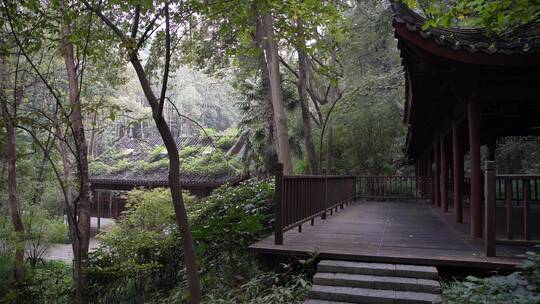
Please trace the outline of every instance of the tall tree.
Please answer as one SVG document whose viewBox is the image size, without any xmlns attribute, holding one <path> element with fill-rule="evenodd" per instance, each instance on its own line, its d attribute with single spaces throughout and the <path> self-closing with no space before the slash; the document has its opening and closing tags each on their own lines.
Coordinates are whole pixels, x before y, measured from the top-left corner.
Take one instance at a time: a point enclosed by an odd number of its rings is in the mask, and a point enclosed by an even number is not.
<svg viewBox="0 0 540 304">
<path fill-rule="evenodd" d="M 88 153 L 82 114 L 77 67 L 75 60 L 74 48 L 73 44 L 70 40 L 72 34 L 71 25 L 71 19 L 64 0 L 59 1 L 60 20 L 61 44 L 69 86 L 69 101 L 71 105 L 70 124 L 72 129 L 77 161 L 77 171 L 79 179 L 79 194 L 77 198 L 78 202 L 74 202 L 68 207 L 72 208 L 71 213 L 75 215 L 76 221 L 76 241 L 73 245 L 75 260 L 80 262 L 76 264 L 74 275 L 77 286 L 77 293 L 76 297 L 79 303 L 88 302 L 85 298 L 85 280 L 84 269 L 88 256 L 90 233 L 90 187 L 88 167 Z"/>
<path fill-rule="evenodd" d="M 271 100 L 272 102 L 276 141 L 278 159 L 283 165 L 283 170 L 285 174 L 292 174 L 292 162 L 290 150 L 288 134 L 287 119 L 284 108 L 279 65 L 279 58 L 277 42 L 274 37 L 273 18 L 270 12 L 263 12 L 259 16 L 261 21 L 256 24 L 261 27 L 261 31 L 264 35 L 256 35 L 259 44 L 264 52 L 265 63 L 267 67 Z"/>
<path fill-rule="evenodd" d="M 17 159 L 16 132 L 15 132 L 17 109 L 23 97 L 22 86 L 18 83 L 19 68 L 20 53 L 17 54 L 16 64 L 13 73 L 15 77 L 13 84 L 13 98 L 8 98 L 8 60 L 8 56 L 0 49 L 0 80 L 0 94 L 1 110 L 4 127 L 6 131 L 6 154 L 8 177 L 9 201 L 11 218 L 16 234 L 15 259 L 15 278 L 20 284 L 25 278 L 24 262 L 25 242 L 25 231 L 23 222 L 21 216 L 21 212 L 18 200 L 17 185 L 17 176 L 16 165 Z"/>
<path fill-rule="evenodd" d="M 186 21 L 183 14 L 188 13 L 184 10 L 183 2 L 172 6 L 173 16 L 170 15 L 171 5 L 166 0 L 159 9 L 155 8 L 153 3 L 143 1 L 135 3 L 133 7 L 127 8 L 125 15 L 115 19 L 109 17 L 102 11 L 102 7 L 110 8 L 114 7 L 114 2 L 101 5 L 84 1 L 86 8 L 95 13 L 115 34 L 125 48 L 146 98 L 152 110 L 153 119 L 167 150 L 169 162 L 169 172 L 168 183 L 170 189 L 178 227 L 182 238 L 190 298 L 190 303 L 200 303 L 201 293 L 195 250 L 180 186 L 180 162 L 178 148 L 163 112 L 166 101 L 169 101 L 167 94 L 170 67 L 171 63 L 171 26 L 178 30 L 182 22 Z M 155 39 L 153 43 L 163 43 L 159 48 L 164 54 L 163 63 L 160 67 L 162 71 L 161 92 L 159 97 L 154 93 L 147 72 L 143 66 L 139 55 L 140 47 L 148 40 L 151 33 L 161 28 L 156 22 L 159 19 L 164 19 L 164 25 L 161 29 L 162 39 Z M 122 21 L 124 17 L 131 18 L 131 31 L 128 35 L 122 30 L 123 26 L 116 23 Z M 145 25 L 144 31 L 139 35 L 141 24 Z M 150 60 L 157 60 L 157 58 L 150 58 Z"/>
</svg>

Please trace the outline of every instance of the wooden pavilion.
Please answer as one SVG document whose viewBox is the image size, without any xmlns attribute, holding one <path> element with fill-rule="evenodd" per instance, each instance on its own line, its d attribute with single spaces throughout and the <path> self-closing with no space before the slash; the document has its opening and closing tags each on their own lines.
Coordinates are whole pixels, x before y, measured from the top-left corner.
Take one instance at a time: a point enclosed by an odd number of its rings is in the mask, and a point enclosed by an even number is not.
<svg viewBox="0 0 540 304">
<path fill-rule="evenodd" d="M 406 96 L 404 122 L 408 128 L 405 152 L 409 159 L 416 164 L 417 175 L 434 177 L 434 204 L 448 212 L 449 197 L 452 197 L 456 223 L 463 221 L 463 200 L 465 187 L 464 156 L 468 154 L 470 175 L 467 179 L 470 189 L 470 236 L 476 238 L 482 237 L 482 212 L 483 188 L 481 146 L 487 146 L 487 160 L 495 161 L 495 152 L 497 141 L 510 137 L 526 139 L 540 135 L 540 51 L 539 28 L 527 29 L 520 33 L 520 38 L 510 41 L 505 41 L 490 37 L 484 31 L 476 29 L 433 29 L 423 30 L 424 19 L 399 1 L 391 3 L 395 13 L 394 25 L 406 78 Z M 537 179 L 530 185 L 528 179 L 526 185 L 537 187 Z M 524 181 L 519 181 L 520 188 Z"/>
<path fill-rule="evenodd" d="M 117 218 L 124 209 L 125 205 L 125 199 L 122 194 L 135 188 L 149 188 L 168 187 L 168 162 L 159 163 L 160 160 L 165 160 L 167 156 L 165 149 L 160 154 L 156 147 L 163 145 L 160 137 L 154 137 L 139 139 L 128 136 L 124 136 L 102 155 L 92 162 L 99 162 L 105 170 L 90 173 L 91 188 L 93 195 L 92 216 Z M 182 188 L 189 191 L 193 195 L 200 197 L 208 196 L 211 191 L 226 183 L 235 184 L 247 178 L 232 170 L 228 171 L 214 174 L 181 173 L 180 180 Z M 199 137 L 176 137 L 177 146 L 184 148 L 188 147 L 197 149 L 198 153 L 210 153 L 214 148 L 212 141 L 216 142 L 219 138 L 210 139 Z M 124 162 L 127 166 L 111 170 L 106 168 L 114 167 L 120 161 Z M 137 166 L 142 162 L 148 162 L 148 168 Z M 224 147 L 226 150 L 231 147 Z"/>
<path fill-rule="evenodd" d="M 405 84 L 405 111 L 403 119 L 408 131 L 404 150 L 409 163 L 416 167 L 416 175 L 407 177 L 361 176 L 300 176 L 276 174 L 276 222 L 274 235 L 251 246 L 253 251 L 267 255 L 297 255 L 317 251 L 322 258 L 401 263 L 416 263 L 425 265 L 491 268 L 511 268 L 520 263 L 526 250 L 535 250 L 532 245 L 540 243 L 540 176 L 524 175 L 496 175 L 496 156 L 497 142 L 517 140 L 538 140 L 540 136 L 540 28 L 524 29 L 516 40 L 505 41 L 490 36 L 478 29 L 423 29 L 424 18 L 398 1 L 391 1 L 394 16 L 393 25 L 404 68 Z M 369 201 L 343 208 L 362 196 Z M 481 146 L 486 146 L 487 153 L 482 153 Z"/>
</svg>

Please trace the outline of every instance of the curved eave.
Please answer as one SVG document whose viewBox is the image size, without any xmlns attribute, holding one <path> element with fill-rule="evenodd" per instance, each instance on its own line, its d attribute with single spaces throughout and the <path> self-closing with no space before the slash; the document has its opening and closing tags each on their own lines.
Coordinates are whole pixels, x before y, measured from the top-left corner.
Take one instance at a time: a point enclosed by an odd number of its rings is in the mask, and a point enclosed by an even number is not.
<svg viewBox="0 0 540 304">
<path fill-rule="evenodd" d="M 449 47 L 437 44 L 434 40 L 424 38 L 419 32 L 409 30 L 406 24 L 397 22 L 394 22 L 394 26 L 398 39 L 402 39 L 408 43 L 412 44 L 420 48 L 429 53 L 439 57 L 445 58 L 463 63 L 483 65 L 506 66 L 517 66 L 536 65 L 540 64 L 540 53 L 522 54 L 515 54 L 509 55 L 496 53 L 492 54 L 482 53 L 473 53 L 462 50 L 455 50 Z"/>
</svg>

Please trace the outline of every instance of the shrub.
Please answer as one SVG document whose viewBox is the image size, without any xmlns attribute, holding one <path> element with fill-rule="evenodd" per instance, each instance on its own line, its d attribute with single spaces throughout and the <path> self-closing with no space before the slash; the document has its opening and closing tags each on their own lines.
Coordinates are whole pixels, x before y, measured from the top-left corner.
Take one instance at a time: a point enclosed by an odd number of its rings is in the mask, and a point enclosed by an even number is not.
<svg viewBox="0 0 540 304">
<path fill-rule="evenodd" d="M 236 136 L 228 135 L 222 135 L 216 142 L 216 147 L 226 152 L 229 149 L 233 146 L 237 139 Z"/>
<path fill-rule="evenodd" d="M 15 303 L 19 304 L 28 303 L 72 303 L 72 269 L 70 265 L 57 261 L 49 261 L 45 262 L 35 269 L 26 267 L 26 280 L 19 285 L 16 284 L 13 279 L 13 268 L 14 262 L 12 258 L 0 255 L 0 303 Z"/>
<path fill-rule="evenodd" d="M 120 159 L 120 160 L 110 167 L 112 173 L 119 173 L 123 172 L 129 168 L 129 167 L 134 165 L 133 163 L 125 159 Z"/>
<path fill-rule="evenodd" d="M 155 189 L 150 191 L 134 190 L 128 194 L 127 210 L 115 226 L 101 237 L 102 244 L 99 250 L 91 254 L 88 275 L 92 297 L 103 302 L 128 302 L 138 299 L 155 298 L 172 293 L 183 293 L 186 281 L 184 269 L 181 239 L 177 231 L 169 189 Z M 271 230 L 270 220 L 273 183 L 249 181 L 237 187 L 224 186 L 214 191 L 211 196 L 201 201 L 185 196 L 188 214 L 194 239 L 196 243 L 203 285 L 207 289 L 212 290 L 219 286 L 227 286 L 231 288 L 246 281 L 257 272 L 252 271 L 255 263 L 247 256 L 247 245 L 252 242 L 267 235 Z"/>
<path fill-rule="evenodd" d="M 146 157 L 148 162 L 154 162 L 162 159 L 167 157 L 167 151 L 164 145 L 158 145 L 148 151 L 147 152 L 147 157 Z"/>
<path fill-rule="evenodd" d="M 107 173 L 109 170 L 109 165 L 106 165 L 105 163 L 96 160 L 96 161 L 89 162 L 89 170 L 91 175 L 98 175 Z"/>
<path fill-rule="evenodd" d="M 447 303 L 517 303 L 521 304 L 536 303 L 540 303 L 540 255 L 528 251 L 528 258 L 521 266 L 521 270 L 506 276 L 497 275 L 486 278 L 478 278 L 473 276 L 469 276 L 462 282 L 452 282 L 445 285 L 443 291 L 443 295 Z"/>
</svg>

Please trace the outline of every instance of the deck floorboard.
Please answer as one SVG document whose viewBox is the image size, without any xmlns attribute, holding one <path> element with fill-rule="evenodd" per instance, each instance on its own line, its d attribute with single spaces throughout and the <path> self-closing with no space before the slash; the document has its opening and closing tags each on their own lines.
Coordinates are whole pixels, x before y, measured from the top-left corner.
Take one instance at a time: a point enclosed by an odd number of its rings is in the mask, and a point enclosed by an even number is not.
<svg viewBox="0 0 540 304">
<path fill-rule="evenodd" d="M 489 258 L 484 255 L 483 239 L 470 239 L 468 232 L 467 214 L 464 223 L 459 224 L 453 223 L 453 214 L 443 212 L 431 204 L 422 202 L 380 202 L 369 201 L 354 203 L 324 220 L 317 218 L 313 227 L 308 223 L 303 224 L 301 234 L 295 229 L 285 232 L 283 245 L 275 245 L 273 235 L 250 246 L 251 250 L 261 253 L 283 255 L 302 255 L 317 251 L 322 258 L 334 258 L 366 261 L 404 263 L 417 263 L 425 265 L 475 267 L 492 269 L 512 268 L 524 259 L 526 251 L 539 251 L 538 248 L 518 246 L 497 245 L 497 257 Z"/>
</svg>

